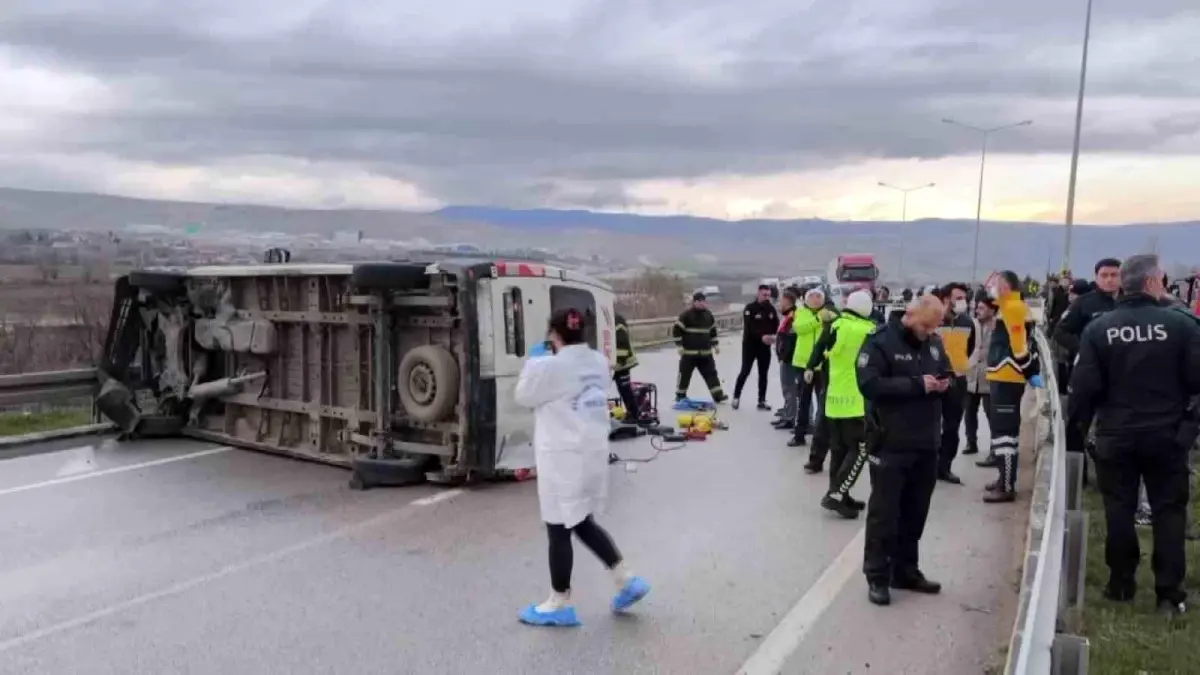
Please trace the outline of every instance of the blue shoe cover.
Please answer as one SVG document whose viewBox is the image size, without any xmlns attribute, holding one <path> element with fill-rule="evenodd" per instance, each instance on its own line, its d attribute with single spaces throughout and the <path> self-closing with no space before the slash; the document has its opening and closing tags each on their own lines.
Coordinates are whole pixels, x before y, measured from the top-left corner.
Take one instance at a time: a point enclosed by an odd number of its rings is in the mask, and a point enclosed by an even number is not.
<svg viewBox="0 0 1200 675">
<path fill-rule="evenodd" d="M 650 592 L 651 588 L 647 581 L 640 577 L 635 576 L 629 579 L 623 588 L 614 598 L 612 604 L 612 608 L 614 612 L 623 612 L 629 609 L 643 598 Z"/>
<path fill-rule="evenodd" d="M 581 625 L 573 606 L 569 606 L 550 612 L 538 612 L 536 604 L 528 607 L 520 613 L 519 619 L 523 624 L 538 626 L 572 627 Z"/>
</svg>

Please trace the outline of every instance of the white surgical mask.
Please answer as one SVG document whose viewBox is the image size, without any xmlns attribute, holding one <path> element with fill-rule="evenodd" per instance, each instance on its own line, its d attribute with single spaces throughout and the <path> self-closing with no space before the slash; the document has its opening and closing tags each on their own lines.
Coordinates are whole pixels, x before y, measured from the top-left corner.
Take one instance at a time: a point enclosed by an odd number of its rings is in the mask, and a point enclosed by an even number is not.
<svg viewBox="0 0 1200 675">
<path fill-rule="evenodd" d="M 964 314 L 967 310 L 967 302 L 964 300 L 958 300 L 954 302 L 953 311 L 957 314 Z"/>
</svg>

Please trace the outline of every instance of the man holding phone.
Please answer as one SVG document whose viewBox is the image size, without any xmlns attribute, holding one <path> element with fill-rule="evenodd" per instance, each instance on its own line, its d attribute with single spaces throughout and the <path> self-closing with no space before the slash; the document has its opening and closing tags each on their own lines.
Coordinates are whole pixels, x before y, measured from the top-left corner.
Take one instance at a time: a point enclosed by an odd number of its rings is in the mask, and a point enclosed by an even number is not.
<svg viewBox="0 0 1200 675">
<path fill-rule="evenodd" d="M 920 568 L 918 551 L 937 479 L 943 395 L 951 388 L 952 367 L 942 341 L 935 333 L 944 321 L 944 307 L 938 298 L 928 294 L 911 305 L 901 320 L 888 322 L 866 340 L 857 358 L 857 382 L 867 403 L 868 447 L 872 490 L 867 508 L 864 567 L 869 587 L 869 600 L 876 605 L 890 605 L 890 588 L 929 594 L 940 593 L 941 585 L 926 578 Z"/>
</svg>

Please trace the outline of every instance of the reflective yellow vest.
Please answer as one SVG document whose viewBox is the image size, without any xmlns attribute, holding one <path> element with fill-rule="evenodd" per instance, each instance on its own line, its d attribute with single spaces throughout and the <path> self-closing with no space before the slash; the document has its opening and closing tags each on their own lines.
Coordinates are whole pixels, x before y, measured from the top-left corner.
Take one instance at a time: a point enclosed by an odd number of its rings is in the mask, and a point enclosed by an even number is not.
<svg viewBox="0 0 1200 675">
<path fill-rule="evenodd" d="M 829 377 L 825 408 L 825 415 L 833 420 L 865 417 L 865 402 L 857 383 L 857 358 L 864 341 L 875 329 L 875 322 L 862 318 L 849 312 L 845 312 L 833 322 L 832 328 L 837 332 L 833 347 L 828 351 Z"/>
</svg>

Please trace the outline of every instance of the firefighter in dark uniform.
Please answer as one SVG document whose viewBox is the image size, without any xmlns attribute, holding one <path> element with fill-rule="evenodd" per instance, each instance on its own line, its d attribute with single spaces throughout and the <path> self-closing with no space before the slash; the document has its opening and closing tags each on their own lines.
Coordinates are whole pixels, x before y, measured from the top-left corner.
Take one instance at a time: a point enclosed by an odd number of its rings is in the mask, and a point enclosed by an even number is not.
<svg viewBox="0 0 1200 675">
<path fill-rule="evenodd" d="M 616 364 L 613 374 L 613 380 L 626 413 L 625 422 L 635 423 L 641 421 L 641 412 L 632 386 L 631 371 L 638 363 L 637 356 L 633 349 L 626 319 L 618 313 L 615 317 Z"/>
<path fill-rule="evenodd" d="M 714 402 L 721 403 L 728 399 L 721 386 L 713 356 L 719 350 L 715 316 L 707 309 L 705 294 L 698 292 L 693 295 L 692 307 L 680 314 L 672 332 L 680 357 L 675 401 L 686 399 L 693 371 L 699 370 L 707 385 Z"/>
<path fill-rule="evenodd" d="M 1094 456 L 1098 485 L 1104 501 L 1107 535 L 1105 554 L 1110 573 L 1105 595 L 1112 600 L 1129 601 L 1134 597 L 1140 550 L 1134 523 L 1140 482 L 1144 482 L 1152 513 L 1154 550 L 1151 560 L 1159 612 L 1170 618 L 1186 610 L 1183 586 L 1186 573 L 1185 536 L 1189 488 L 1188 453 L 1196 438 L 1197 428 L 1188 411 L 1189 399 L 1200 393 L 1200 328 L 1191 317 L 1161 305 L 1163 275 L 1156 255 L 1135 255 L 1120 268 L 1120 284 L 1124 294 L 1115 309 L 1093 320 L 1084 332 L 1071 381 L 1068 406 L 1071 413 L 1095 417 L 1096 446 Z"/>
<path fill-rule="evenodd" d="M 868 337 L 856 360 L 858 386 L 867 403 L 866 416 L 871 488 L 867 509 L 864 573 L 868 580 L 870 602 L 879 605 L 890 604 L 890 587 L 934 595 L 942 590 L 940 584 L 927 579 L 920 569 L 918 551 L 937 477 L 939 453 L 942 397 L 951 385 L 953 370 L 936 330 L 942 324 L 944 313 L 942 303 L 929 294 L 912 305 L 899 320 L 891 320 Z"/>
<path fill-rule="evenodd" d="M 741 369 L 737 377 L 732 403 L 734 409 L 738 408 L 742 391 L 752 368 L 758 367 L 758 410 L 771 410 L 766 401 L 769 368 L 772 352 L 772 347 L 779 324 L 779 316 L 778 311 L 770 298 L 770 286 L 764 284 L 759 286 L 756 300 L 745 305 L 743 320 L 743 337 Z"/>
</svg>

